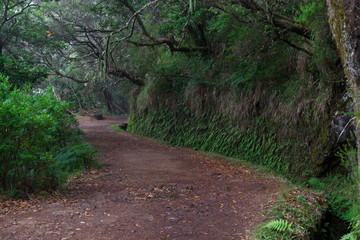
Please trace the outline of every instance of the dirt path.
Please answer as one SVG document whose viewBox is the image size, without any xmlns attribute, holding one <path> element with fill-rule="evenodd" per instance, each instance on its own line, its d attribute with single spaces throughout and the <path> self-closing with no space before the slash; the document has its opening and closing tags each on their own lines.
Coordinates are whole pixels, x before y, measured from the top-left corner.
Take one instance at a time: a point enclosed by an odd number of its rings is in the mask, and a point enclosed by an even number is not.
<svg viewBox="0 0 360 240">
<path fill-rule="evenodd" d="M 186 149 L 169 147 L 125 132 L 112 132 L 107 128 L 112 124 L 121 122 L 127 119 L 121 118 L 98 121 L 83 116 L 80 120 L 80 127 L 85 131 L 87 140 L 102 151 L 100 157 L 106 166 L 98 172 L 90 172 L 79 178 L 73 179 L 69 186 L 68 194 L 57 199 L 40 200 L 33 198 L 29 201 L 17 203 L 16 207 L 3 205 L 0 211 L 0 239 L 79 239 L 83 240 L 100 239 L 187 239 L 207 239 L 246 239 L 246 235 L 260 220 L 264 205 L 277 193 L 282 189 L 283 185 L 276 180 L 262 177 L 254 171 L 241 167 L 230 167 L 222 164 L 221 158 L 211 158 Z"/>
</svg>

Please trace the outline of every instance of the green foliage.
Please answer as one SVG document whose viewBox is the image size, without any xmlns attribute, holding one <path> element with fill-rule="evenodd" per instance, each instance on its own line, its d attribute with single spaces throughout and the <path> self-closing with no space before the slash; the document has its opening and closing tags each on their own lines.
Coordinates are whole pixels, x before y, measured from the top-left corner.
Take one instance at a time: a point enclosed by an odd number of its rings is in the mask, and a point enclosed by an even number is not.
<svg viewBox="0 0 360 240">
<path fill-rule="evenodd" d="M 294 54 L 293 49 L 279 41 L 276 41 L 273 30 L 267 25 L 261 22 L 255 21 L 251 25 L 240 23 L 234 20 L 234 17 L 225 12 L 219 13 L 216 9 L 212 11 L 216 14 L 211 20 L 208 30 L 212 40 L 221 42 L 223 45 L 219 50 L 218 48 L 212 49 L 219 55 L 215 58 L 221 57 L 222 61 L 216 63 L 217 70 L 223 72 L 220 77 L 222 84 L 228 84 L 232 87 L 237 87 L 239 92 L 247 92 L 255 88 L 260 84 L 272 82 L 277 84 L 281 84 L 288 81 L 291 59 L 288 54 Z M 238 6 L 227 6 L 228 10 L 239 19 L 245 18 L 249 21 L 253 21 L 250 11 Z M 235 28 L 233 23 L 237 23 Z"/>
<path fill-rule="evenodd" d="M 274 230 L 278 232 L 282 232 L 287 233 L 291 231 L 292 223 L 289 223 L 288 221 L 281 219 L 279 220 L 273 220 L 264 225 L 263 228 L 268 228 L 272 230 Z"/>
<path fill-rule="evenodd" d="M 360 219 L 359 214 L 360 213 L 359 208 L 357 196 L 357 184 L 347 176 L 339 175 L 334 176 L 330 175 L 322 179 L 317 178 L 313 178 L 309 180 L 310 186 L 318 190 L 323 191 L 325 195 L 328 200 L 328 210 L 331 214 L 345 223 L 344 225 L 349 225 L 349 222 L 352 227 L 353 235 L 359 234 L 357 227 L 356 227 Z M 340 229 L 345 227 L 341 226 L 335 226 L 340 224 L 336 223 L 329 229 L 328 236 L 332 239 L 339 239 L 339 233 L 347 233 L 346 229 Z"/>
<path fill-rule="evenodd" d="M 134 133 L 152 137 L 165 141 L 173 145 L 189 147 L 203 151 L 207 151 L 238 159 L 242 161 L 246 161 L 269 167 L 277 172 L 289 174 L 289 163 L 281 154 L 286 147 L 285 145 L 278 145 L 276 142 L 276 136 L 272 132 L 267 130 L 266 125 L 263 121 L 258 121 L 252 125 L 257 127 L 242 131 L 235 126 L 228 125 L 216 116 L 210 117 L 204 114 L 199 116 L 192 115 L 188 109 L 179 107 L 178 111 L 168 112 L 164 110 L 154 111 L 146 115 L 140 115 L 132 114 L 128 130 Z"/>
<path fill-rule="evenodd" d="M 304 24 L 309 27 L 312 31 L 313 39 L 311 47 L 311 50 L 313 54 L 311 61 L 312 61 L 312 70 L 315 71 L 322 69 L 327 66 L 336 66 L 337 51 L 334 42 L 332 41 L 327 15 L 327 7 L 325 2 L 321 0 L 307 0 L 300 8 L 299 14 L 296 20 L 300 23 Z M 329 71 L 325 71 L 317 76 L 325 81 L 333 81 L 338 80 L 340 76 L 332 76 L 333 72 Z M 343 74 L 342 72 L 339 73 Z"/>
<path fill-rule="evenodd" d="M 360 208 L 359 191 L 358 187 L 360 181 L 357 163 L 357 150 L 349 144 L 340 149 L 336 155 L 340 158 L 344 167 L 350 172 L 349 176 L 330 176 L 321 180 L 317 179 L 314 185 L 314 181 L 310 182 L 313 187 L 318 188 L 322 187 L 327 193 L 329 200 L 330 211 L 341 219 L 350 223 L 351 229 L 351 233 L 347 234 L 342 238 L 347 239 L 355 239 L 360 237 Z M 316 184 L 321 181 L 322 185 Z"/>
<path fill-rule="evenodd" d="M 354 233 L 349 233 L 345 235 L 339 240 L 357 240 L 358 239 Z"/>
<path fill-rule="evenodd" d="M 45 80 L 47 76 L 47 74 L 43 68 L 36 67 L 32 64 L 23 62 L 9 57 L 0 57 L 0 73 L 8 77 L 10 83 L 14 86 L 21 87 L 27 84 L 33 84 L 38 83 Z"/>
<path fill-rule="evenodd" d="M 54 172 L 64 171 L 70 173 L 73 166 L 78 168 L 80 165 L 74 165 L 67 169 L 56 168 L 54 158 L 60 153 L 65 151 L 69 147 L 69 151 L 76 154 L 71 156 L 79 157 L 80 162 L 86 165 L 85 158 L 93 155 L 93 151 L 86 145 L 73 146 L 81 143 L 81 132 L 77 126 L 77 121 L 75 117 L 66 113 L 68 105 L 55 99 L 54 95 L 51 89 L 47 89 L 41 94 L 35 94 L 31 88 L 27 87 L 21 89 L 12 86 L 6 77 L 0 75 L 0 187 L 1 191 L 5 191 L 9 189 L 21 189 L 27 191 L 37 191 L 43 188 L 55 188 L 58 184 L 57 179 L 54 178 Z M 88 151 L 88 155 L 84 154 Z"/>
<path fill-rule="evenodd" d="M 310 185 L 316 189 L 323 190 L 327 189 L 326 188 L 326 187 L 325 183 L 320 180 L 321 179 L 316 178 L 312 178 L 308 181 Z"/>
<path fill-rule="evenodd" d="M 125 131 L 121 128 L 120 128 L 119 124 L 116 124 L 112 125 L 108 128 L 113 131 L 120 132 Z"/>
<path fill-rule="evenodd" d="M 164 35 L 173 34 L 177 35 L 181 35 L 184 27 L 188 20 L 187 17 L 185 6 L 179 2 L 172 2 L 174 3 L 164 5 L 162 10 L 160 13 L 160 18 L 161 16 L 164 20 L 163 24 L 159 27 L 159 34 Z M 178 14 L 182 12 L 186 14 Z"/>
<path fill-rule="evenodd" d="M 255 232 L 253 236 L 256 239 L 287 239 L 312 239 L 311 237 L 313 232 L 319 230 L 318 227 L 327 207 L 325 197 L 322 193 L 316 192 L 302 188 L 296 188 L 283 193 L 281 199 L 279 199 L 269 214 L 273 218 L 275 219 L 259 227 Z"/>
<path fill-rule="evenodd" d="M 59 184 L 64 182 L 68 177 L 68 175 L 74 173 L 83 171 L 87 168 L 98 168 L 101 166 L 99 162 L 95 160 L 95 156 L 99 151 L 91 146 L 89 143 L 83 143 L 85 144 L 75 145 L 62 149 L 54 159 L 53 161 L 54 163 L 53 168 L 56 170 L 54 178 L 59 180 Z"/>
</svg>

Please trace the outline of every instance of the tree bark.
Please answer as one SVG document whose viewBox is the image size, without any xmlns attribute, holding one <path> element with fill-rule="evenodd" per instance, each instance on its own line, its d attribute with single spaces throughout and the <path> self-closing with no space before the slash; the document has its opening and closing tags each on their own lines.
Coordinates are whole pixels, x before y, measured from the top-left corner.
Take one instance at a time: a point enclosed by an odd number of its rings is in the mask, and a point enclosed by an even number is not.
<svg viewBox="0 0 360 240">
<path fill-rule="evenodd" d="M 114 114 L 126 114 L 126 112 L 117 104 L 115 102 L 110 91 L 106 88 L 103 91 L 104 96 L 105 100 L 109 113 Z"/>
<path fill-rule="evenodd" d="M 360 133 L 359 129 L 360 123 L 360 18 L 359 20 L 360 12 L 360 8 L 357 0 L 326 0 L 329 14 L 329 22 L 333 36 L 336 42 L 337 46 L 342 62 L 343 68 L 347 77 L 347 81 L 351 91 L 354 104 L 355 120 L 355 125 L 357 129 L 356 133 L 358 149 L 357 159 L 358 163 L 358 178 L 360 175 Z M 360 194 L 360 180 L 358 186 Z"/>
<path fill-rule="evenodd" d="M 110 92 L 109 93 L 108 89 L 105 88 L 103 91 L 104 96 L 105 100 L 108 110 L 109 113 L 112 114 L 114 113 L 111 102 L 112 102 L 112 96 Z"/>
<path fill-rule="evenodd" d="M 3 43 L 0 39 L 0 57 L 4 56 L 3 55 L 3 46 L 4 48 Z"/>
<path fill-rule="evenodd" d="M 108 74 L 121 78 L 125 78 L 129 80 L 131 82 L 139 86 L 144 86 L 145 84 L 143 80 L 131 75 L 125 71 L 119 69 L 109 70 Z"/>
</svg>

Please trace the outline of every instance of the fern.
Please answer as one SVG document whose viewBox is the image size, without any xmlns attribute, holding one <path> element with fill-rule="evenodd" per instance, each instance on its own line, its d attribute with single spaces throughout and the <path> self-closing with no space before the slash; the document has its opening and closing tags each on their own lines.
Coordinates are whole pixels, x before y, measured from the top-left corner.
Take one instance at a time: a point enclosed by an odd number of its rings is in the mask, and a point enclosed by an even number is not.
<svg viewBox="0 0 360 240">
<path fill-rule="evenodd" d="M 287 232 L 291 230 L 292 224 L 285 220 L 281 219 L 279 220 L 273 220 L 263 226 L 263 228 L 268 228 L 272 230 L 274 230 L 280 232 Z"/>
<path fill-rule="evenodd" d="M 340 240 L 356 240 L 357 239 L 354 233 L 350 232 L 352 233 L 345 234 L 347 235 L 342 236 Z"/>
</svg>

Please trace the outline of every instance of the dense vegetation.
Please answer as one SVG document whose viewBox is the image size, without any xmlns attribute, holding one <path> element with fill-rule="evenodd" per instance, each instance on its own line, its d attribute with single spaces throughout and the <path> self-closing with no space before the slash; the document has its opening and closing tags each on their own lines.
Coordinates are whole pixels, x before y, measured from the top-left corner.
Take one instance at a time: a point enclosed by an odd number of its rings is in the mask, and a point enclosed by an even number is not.
<svg viewBox="0 0 360 240">
<path fill-rule="evenodd" d="M 352 223 L 353 231 L 348 238 L 359 234 L 357 157 L 354 151 L 356 144 L 354 114 L 358 114 L 356 78 L 358 59 L 349 57 L 350 46 L 356 46 L 356 32 L 352 32 L 355 20 L 347 15 L 348 1 L 294 0 L 236 0 L 210 1 L 200 0 L 178 1 L 129 1 L 125 0 L 85 1 L 76 0 L 42 1 L 17 1 L 0 2 L 1 11 L 0 32 L 0 64 L 2 97 L 0 110 L 3 136 L 1 162 L 1 173 L 3 190 L 23 185 L 24 182 L 41 181 L 31 186 L 43 186 L 42 178 L 63 182 L 64 175 L 51 171 L 55 168 L 67 173 L 74 170 L 68 166 L 71 161 L 82 168 L 88 164 L 85 159 L 92 158 L 93 151 L 81 143 L 75 119 L 64 112 L 68 107 L 76 111 L 95 109 L 104 113 L 121 114 L 131 113 L 129 128 L 131 132 L 156 138 L 177 146 L 185 146 L 221 154 L 267 167 L 295 182 L 324 191 L 329 203 L 329 210 L 340 219 Z M 288 219 L 278 216 L 282 221 L 273 222 L 275 230 L 280 226 L 291 229 Z M 54 95 L 59 99 L 69 101 L 69 106 L 55 99 Z M 340 35 L 347 31 L 351 33 L 342 39 Z M 28 84 L 42 93 L 37 95 Z M 341 186 L 336 189 L 324 186 Z M 79 157 L 82 151 L 86 157 Z"/>
<path fill-rule="evenodd" d="M 54 96 L 52 89 L 47 89 L 40 93 L 36 93 L 33 89 L 28 86 L 22 88 L 18 88 L 11 83 L 7 77 L 0 75 L 0 134 L 0 176 L 1 180 L 0 189 L 1 192 L 7 191 L 10 195 L 14 195 L 17 191 L 36 192 L 54 190 L 60 185 L 66 181 L 70 174 L 84 170 L 87 167 L 95 167 L 97 163 L 94 158 L 96 150 L 81 141 L 82 134 L 77 126 L 77 121 L 74 116 L 67 113 L 68 105 L 57 100 Z"/>
</svg>

